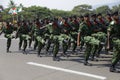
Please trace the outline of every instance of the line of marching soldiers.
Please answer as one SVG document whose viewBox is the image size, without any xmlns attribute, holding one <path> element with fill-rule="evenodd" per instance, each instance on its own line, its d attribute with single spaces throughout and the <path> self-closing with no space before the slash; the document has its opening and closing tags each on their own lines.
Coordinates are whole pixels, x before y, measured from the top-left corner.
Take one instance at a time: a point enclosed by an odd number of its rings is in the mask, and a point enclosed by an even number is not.
<svg viewBox="0 0 120 80">
<path fill-rule="evenodd" d="M 88 61 L 91 55 L 91 60 L 97 60 L 93 57 L 99 57 L 102 50 L 105 49 L 106 53 L 110 50 L 114 50 L 112 61 L 112 63 L 110 67 L 110 71 L 112 72 L 116 71 L 116 68 L 115 67 L 117 63 L 120 59 L 120 21 L 118 12 L 115 12 L 111 14 L 106 14 L 106 16 L 104 18 L 101 13 L 97 14 L 93 14 L 89 15 L 90 14 L 86 14 L 83 16 L 78 16 L 66 17 L 62 17 L 51 19 L 46 18 L 42 20 L 37 19 L 31 22 L 29 21 L 22 21 L 15 24 L 14 25 L 7 22 L 6 26 L 5 24 L 2 32 L 4 32 L 7 39 L 7 52 L 11 52 L 9 50 L 11 44 L 11 40 L 14 38 L 19 38 L 19 49 L 20 51 L 23 44 L 23 46 L 22 51 L 23 49 L 23 54 L 27 54 L 26 50 L 27 46 L 31 47 L 31 43 L 34 42 L 34 50 L 38 49 L 37 50 L 37 56 L 41 57 L 42 56 L 41 51 L 44 47 L 45 49 L 44 55 L 45 54 L 49 54 L 49 49 L 52 43 L 53 45 L 52 50 L 53 56 L 53 60 L 55 61 L 59 61 L 60 59 L 57 54 L 58 54 L 59 50 L 59 47 L 62 46 L 62 51 L 64 52 L 60 55 L 65 56 L 71 56 L 66 53 L 68 49 L 70 49 L 72 42 L 72 53 L 75 53 L 76 47 L 79 46 L 81 51 L 83 48 L 83 46 L 85 46 L 84 59 L 84 65 L 90 65 Z M 28 44 L 29 41 L 29 46 Z"/>
</svg>

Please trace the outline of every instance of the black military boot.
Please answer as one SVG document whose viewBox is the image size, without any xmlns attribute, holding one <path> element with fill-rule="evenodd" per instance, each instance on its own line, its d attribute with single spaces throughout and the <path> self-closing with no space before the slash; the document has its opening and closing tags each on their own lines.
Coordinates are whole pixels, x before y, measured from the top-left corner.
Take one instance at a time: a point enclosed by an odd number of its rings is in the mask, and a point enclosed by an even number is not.
<svg viewBox="0 0 120 80">
<path fill-rule="evenodd" d="M 116 72 L 115 66 L 113 64 L 110 68 L 110 72 Z"/>
<path fill-rule="evenodd" d="M 38 52 L 37 56 L 40 57 L 42 57 L 40 52 L 42 51 L 38 51 Z"/>
<path fill-rule="evenodd" d="M 11 50 L 10 52 L 8 47 L 6 51 L 7 53 L 11 53 Z"/>
<path fill-rule="evenodd" d="M 27 56 L 27 51 L 26 53 L 25 49 L 23 49 L 23 54 L 26 54 Z"/>
<path fill-rule="evenodd" d="M 60 58 L 59 57 L 55 57 L 54 55 L 53 60 L 54 61 L 60 61 Z"/>
<path fill-rule="evenodd" d="M 89 61 L 85 61 L 84 64 L 86 66 L 91 66 L 93 65 L 87 62 Z"/>
</svg>

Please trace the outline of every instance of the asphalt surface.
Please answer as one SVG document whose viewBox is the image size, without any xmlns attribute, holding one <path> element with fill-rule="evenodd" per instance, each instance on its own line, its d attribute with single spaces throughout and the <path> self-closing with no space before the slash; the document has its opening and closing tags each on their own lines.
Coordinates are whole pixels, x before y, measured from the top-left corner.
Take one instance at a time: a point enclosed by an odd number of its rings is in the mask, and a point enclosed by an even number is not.
<svg viewBox="0 0 120 80">
<path fill-rule="evenodd" d="M 77 55 L 70 55 L 72 56 L 68 58 L 66 57 L 59 57 L 62 59 L 59 61 L 54 61 L 52 60 L 52 56 L 44 56 L 43 54 L 43 57 L 37 57 L 37 51 L 32 51 L 32 48 L 27 48 L 28 54 L 26 55 L 21 52 L 23 51 L 19 51 L 18 48 L 18 44 L 19 40 L 12 40 L 12 44 L 10 50 L 13 52 L 11 53 L 6 53 L 6 40 L 2 34 L 0 37 L 0 80 L 102 80 L 104 79 L 92 77 L 90 76 L 82 75 L 75 74 L 74 72 L 66 72 L 63 70 L 57 70 L 40 66 L 38 66 L 27 64 L 30 62 L 36 63 L 39 64 L 46 65 L 59 68 L 64 69 L 75 71 L 87 74 L 87 73 L 90 75 L 90 74 L 99 76 L 107 78 L 105 80 L 120 80 L 120 73 L 113 73 L 109 72 L 109 68 L 111 60 L 112 55 L 109 55 L 101 54 L 102 58 L 98 58 L 99 61 L 90 61 L 91 64 L 92 62 L 92 66 L 84 66 L 83 63 L 83 54 L 78 51 L 75 53 L 80 53 Z M 120 69 L 120 65 L 118 63 L 118 69 Z M 44 54 L 44 49 L 42 51 Z M 69 51 L 68 53 L 70 53 Z"/>
</svg>

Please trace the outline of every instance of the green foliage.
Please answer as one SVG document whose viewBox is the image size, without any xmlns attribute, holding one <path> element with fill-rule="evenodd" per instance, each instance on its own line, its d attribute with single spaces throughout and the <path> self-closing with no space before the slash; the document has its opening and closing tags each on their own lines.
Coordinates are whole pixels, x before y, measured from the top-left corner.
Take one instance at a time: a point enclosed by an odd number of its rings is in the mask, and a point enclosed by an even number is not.
<svg viewBox="0 0 120 80">
<path fill-rule="evenodd" d="M 100 7 L 99 6 L 96 10 L 96 13 L 101 13 L 105 14 L 105 13 L 110 11 L 110 10 L 109 6 L 105 5 Z"/>
<path fill-rule="evenodd" d="M 90 13 L 92 8 L 92 6 L 91 5 L 83 4 L 84 5 L 79 5 L 74 7 L 73 10 L 72 10 L 75 15 L 80 15 L 81 14 L 81 15 L 86 13 Z M 81 13 L 81 12 L 82 12 L 83 13 Z"/>
<path fill-rule="evenodd" d="M 120 3 L 117 7 L 117 5 L 112 7 L 112 11 L 120 11 Z"/>
<path fill-rule="evenodd" d="M 1 13 L 2 17 L 2 20 L 5 21 L 11 21 L 12 19 L 11 15 L 8 15 L 8 12 L 10 8 L 8 8 L 4 9 L 5 10 Z"/>
<path fill-rule="evenodd" d="M 113 6 L 110 10 L 109 6 L 106 5 L 99 7 L 98 8 L 93 10 L 91 5 L 86 4 L 75 6 L 72 11 L 67 11 L 54 9 L 50 10 L 49 8 L 38 6 L 25 7 L 21 4 L 19 5 L 23 7 L 23 8 L 22 12 L 20 12 L 15 16 L 14 16 L 16 20 L 18 17 L 18 20 L 24 20 L 22 19 L 29 20 L 33 20 L 37 18 L 38 18 L 42 19 L 51 17 L 51 18 L 60 16 L 64 17 L 68 16 L 67 17 L 69 16 L 76 15 L 80 16 L 78 15 L 82 15 L 86 13 L 99 13 L 106 14 L 107 12 L 116 11 L 120 11 L 120 5 L 116 6 Z M 10 0 L 9 4 L 8 2 L 9 6 L 8 6 L 9 8 L 4 9 L 4 11 L 0 13 L 2 16 L 2 20 L 7 21 L 11 21 L 13 18 L 14 17 L 10 14 L 8 14 L 9 10 L 13 7 L 17 7 L 14 1 Z"/>
</svg>

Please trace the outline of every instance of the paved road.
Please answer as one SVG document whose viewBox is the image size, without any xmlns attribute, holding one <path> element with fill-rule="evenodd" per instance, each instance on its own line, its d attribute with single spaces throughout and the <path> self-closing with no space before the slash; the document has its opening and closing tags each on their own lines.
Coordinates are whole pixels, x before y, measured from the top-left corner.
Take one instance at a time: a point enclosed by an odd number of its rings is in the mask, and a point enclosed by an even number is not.
<svg viewBox="0 0 120 80">
<path fill-rule="evenodd" d="M 93 66 L 84 66 L 82 62 L 83 62 L 82 54 L 79 54 L 79 56 L 73 55 L 71 55 L 73 56 L 68 58 L 64 57 L 61 57 L 61 61 L 57 62 L 51 60 L 53 59 L 50 57 L 44 57 L 46 56 L 41 57 L 37 57 L 36 52 L 34 51 L 29 52 L 29 54 L 27 55 L 22 54 L 22 52 L 20 51 L 18 51 L 18 40 L 13 40 L 12 43 L 10 50 L 13 52 L 11 53 L 6 53 L 6 39 L 3 38 L 3 36 L 0 36 L 0 80 L 104 80 L 102 78 L 103 78 L 108 78 L 105 80 L 120 80 L 120 73 L 110 73 L 109 71 L 109 67 L 110 63 L 111 55 L 106 55 L 102 54 L 101 56 L 107 57 L 105 58 L 99 58 L 99 62 L 89 62 L 93 64 Z M 37 64 L 39 65 L 33 65 L 27 64 L 31 62 Z M 52 66 L 55 69 L 51 69 Z M 101 78 L 99 78 L 100 77 L 98 76 L 103 77 Z M 90 76 L 93 75 L 93 77 Z M 97 78 L 94 77 L 97 76 Z M 64 71 L 67 70 L 66 72 Z M 78 73 L 73 73 L 76 72 Z M 45 67 L 46 66 L 48 67 Z M 59 69 L 61 70 L 58 70 Z M 80 73 L 82 74 L 79 74 Z M 87 74 L 89 75 L 86 75 Z"/>
</svg>

